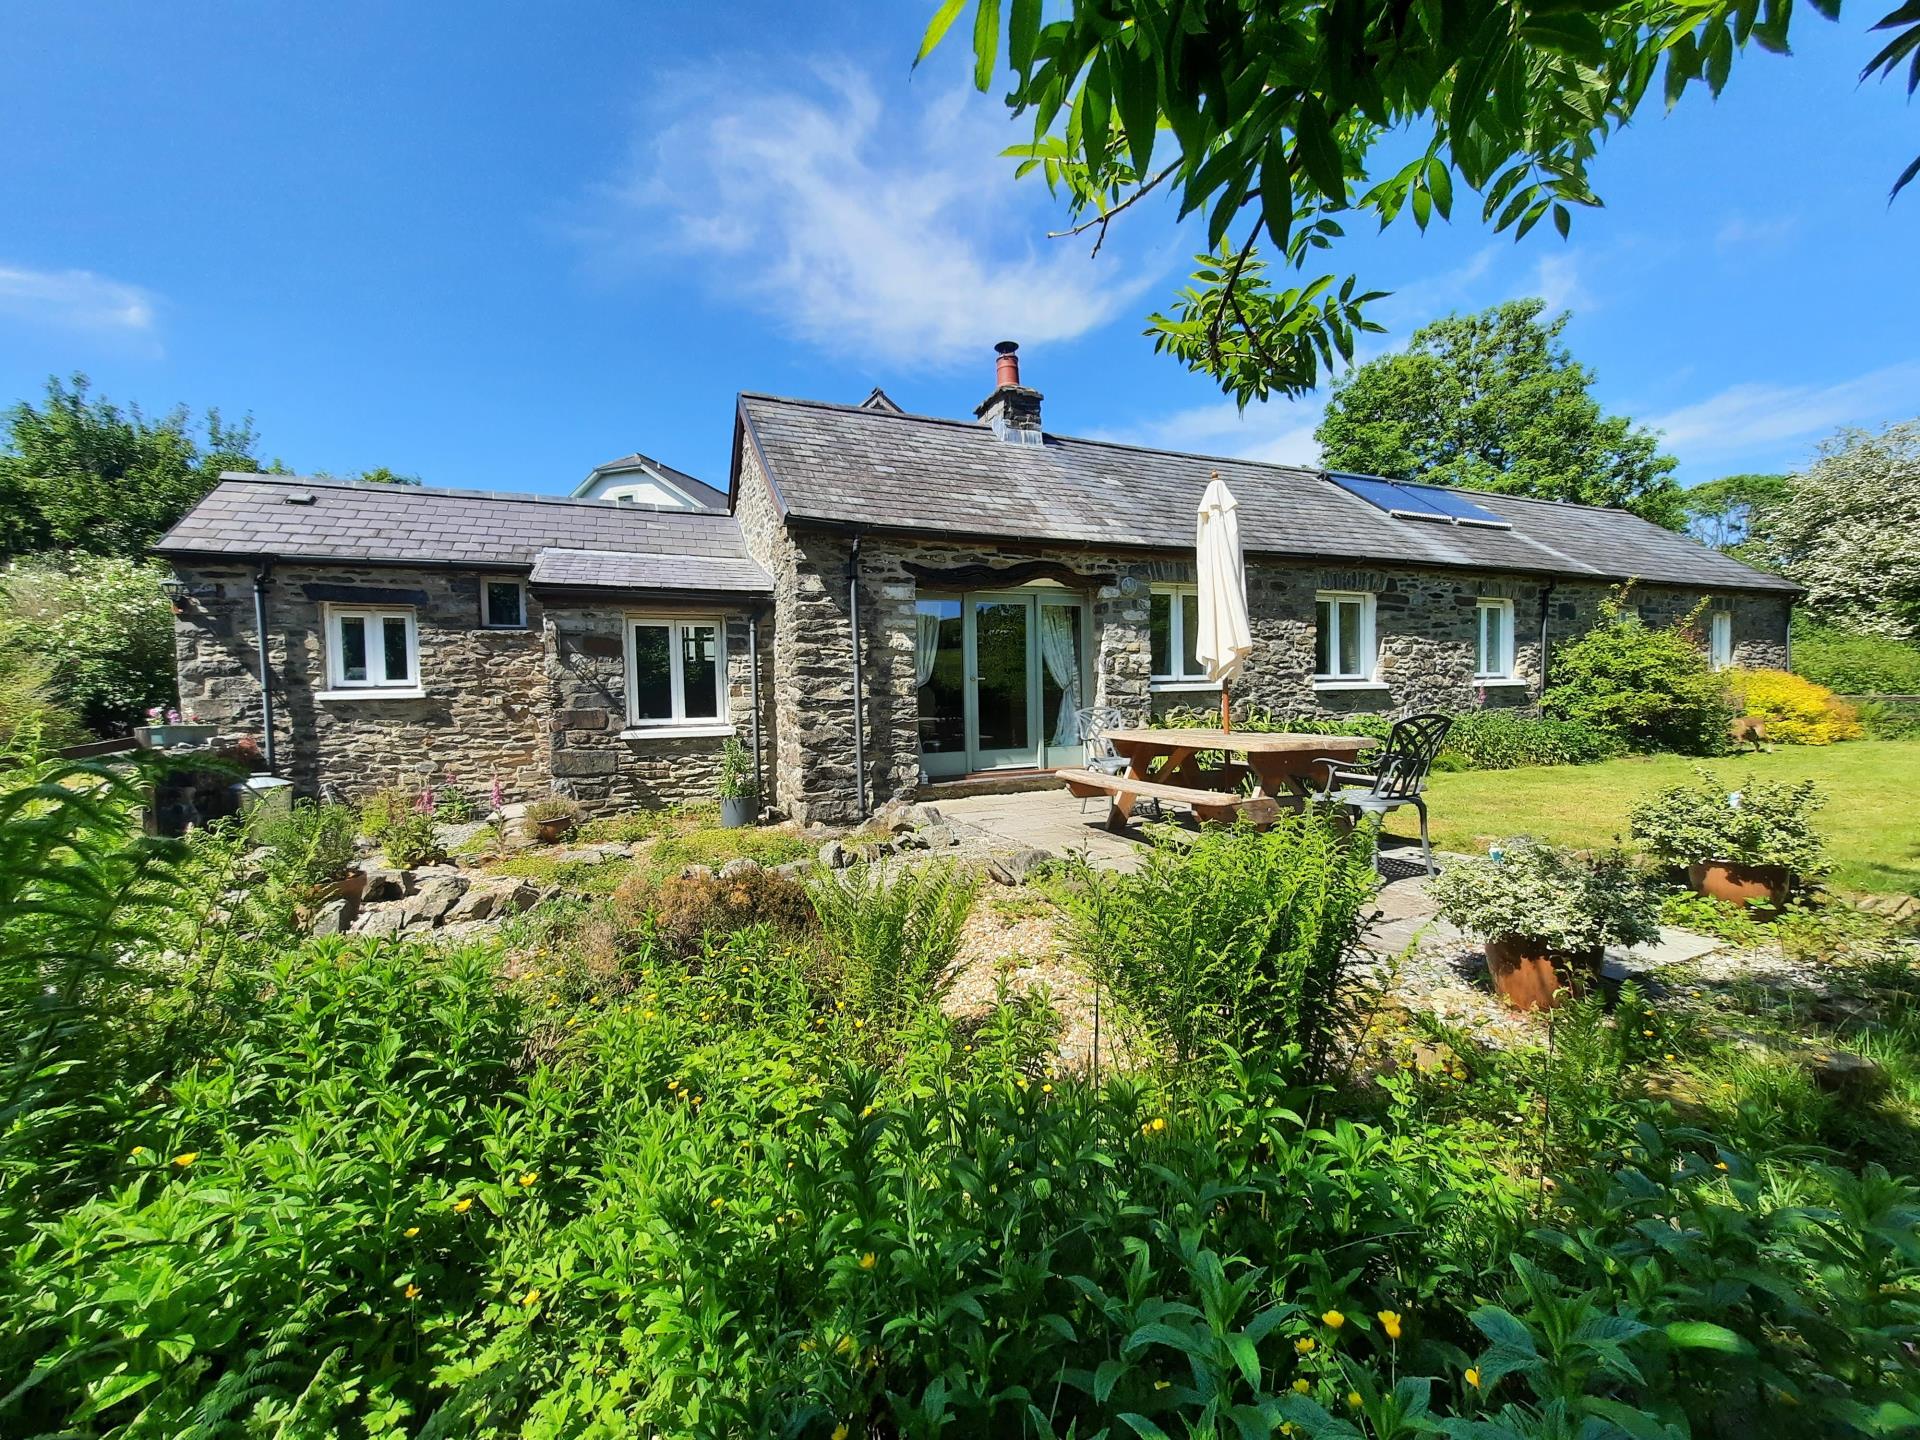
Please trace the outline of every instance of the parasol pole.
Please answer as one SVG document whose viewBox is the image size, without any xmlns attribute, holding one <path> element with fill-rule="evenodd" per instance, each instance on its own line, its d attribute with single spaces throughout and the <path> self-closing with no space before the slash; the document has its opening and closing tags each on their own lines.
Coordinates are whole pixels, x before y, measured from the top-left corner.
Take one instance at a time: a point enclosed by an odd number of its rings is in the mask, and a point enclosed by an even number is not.
<svg viewBox="0 0 1920 1440">
<path fill-rule="evenodd" d="M 1231 733 L 1230 700 L 1228 683 L 1223 681 L 1221 689 L 1221 711 L 1222 731 Z"/>
</svg>

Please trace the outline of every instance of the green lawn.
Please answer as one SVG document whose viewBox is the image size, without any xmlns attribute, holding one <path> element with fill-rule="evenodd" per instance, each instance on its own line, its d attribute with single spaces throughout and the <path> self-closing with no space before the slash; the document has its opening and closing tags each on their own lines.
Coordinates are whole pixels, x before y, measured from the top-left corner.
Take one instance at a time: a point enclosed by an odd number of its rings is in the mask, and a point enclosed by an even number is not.
<svg viewBox="0 0 1920 1440">
<path fill-rule="evenodd" d="M 1920 740 L 1846 743 L 1827 747 L 1793 747 L 1705 762 L 1673 756 L 1635 757 L 1594 765 L 1435 774 L 1428 789 L 1435 845 L 1453 851 L 1484 851 L 1493 841 L 1521 834 L 1552 843 L 1591 847 L 1627 837 L 1627 814 L 1636 801 L 1658 788 L 1690 779 L 1694 766 L 1703 764 L 1728 782 L 1741 777 L 1817 781 L 1828 800 L 1817 819 L 1828 840 L 1835 889 L 1920 895 Z M 1418 825 L 1412 809 L 1402 809 L 1388 825 L 1392 833 L 1415 837 Z"/>
</svg>

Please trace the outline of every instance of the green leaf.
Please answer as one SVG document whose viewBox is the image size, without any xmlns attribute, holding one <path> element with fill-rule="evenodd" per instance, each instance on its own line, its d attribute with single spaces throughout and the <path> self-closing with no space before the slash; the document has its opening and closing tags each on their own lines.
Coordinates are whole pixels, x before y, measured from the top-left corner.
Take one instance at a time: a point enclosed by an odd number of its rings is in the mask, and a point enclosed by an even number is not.
<svg viewBox="0 0 1920 1440">
<path fill-rule="evenodd" d="M 1116 1359 L 1109 1359 L 1101 1362 L 1096 1371 L 1093 1384 L 1093 1394 L 1097 1403 L 1106 1404 L 1117 1382 L 1129 1369 L 1126 1363 Z"/>
<path fill-rule="evenodd" d="M 1742 1336 L 1724 1326 L 1704 1321 L 1671 1322 L 1663 1328 L 1669 1343 L 1680 1349 L 1709 1349 L 1725 1353 L 1747 1355 L 1755 1353 L 1754 1346 Z"/>
<path fill-rule="evenodd" d="M 977 90 L 984 94 L 991 86 L 998 56 L 1000 0 L 978 0 L 973 39 L 975 58 L 974 80 Z"/>
<path fill-rule="evenodd" d="M 913 68 L 917 68 L 940 43 L 965 4 L 967 0 L 942 0 L 941 4 L 931 19 L 913 63 Z M 998 0 L 980 0 L 983 5 L 994 4 Z"/>
<path fill-rule="evenodd" d="M 1171 1440 L 1167 1433 L 1151 1419 L 1137 1413 L 1125 1412 L 1118 1417 L 1133 1429 L 1137 1435 L 1149 1440 Z"/>
<path fill-rule="evenodd" d="M 1013 0 L 1010 15 L 1009 40 L 1011 66 L 1024 78 L 1032 65 L 1039 33 L 1041 14 L 1041 0 Z"/>
<path fill-rule="evenodd" d="M 1262 1368 L 1256 1347 L 1252 1339 L 1243 1332 L 1228 1335 L 1225 1342 L 1247 1384 L 1251 1387 L 1258 1387 Z"/>
<path fill-rule="evenodd" d="M 1337 202 L 1344 202 L 1345 196 L 1343 162 L 1327 114 L 1317 98 L 1308 95 L 1301 102 L 1297 113 L 1296 136 L 1299 158 L 1309 177 L 1322 194 Z"/>
</svg>

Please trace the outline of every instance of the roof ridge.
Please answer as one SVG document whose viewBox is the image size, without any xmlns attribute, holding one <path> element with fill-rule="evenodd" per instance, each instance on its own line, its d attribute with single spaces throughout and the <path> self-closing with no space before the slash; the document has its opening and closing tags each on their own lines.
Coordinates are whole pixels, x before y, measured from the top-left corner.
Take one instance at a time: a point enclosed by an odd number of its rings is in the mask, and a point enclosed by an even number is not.
<svg viewBox="0 0 1920 1440">
<path fill-rule="evenodd" d="M 486 500 L 507 503 L 529 503 L 547 505 L 571 505 L 598 509 L 661 514 L 682 517 L 732 518 L 727 512 L 669 507 L 528 492 L 493 491 L 431 485 L 396 485 L 390 482 L 364 481 L 333 477 L 322 477 L 223 470 L 218 477 L 221 482 L 257 482 L 405 495 Z"/>
</svg>

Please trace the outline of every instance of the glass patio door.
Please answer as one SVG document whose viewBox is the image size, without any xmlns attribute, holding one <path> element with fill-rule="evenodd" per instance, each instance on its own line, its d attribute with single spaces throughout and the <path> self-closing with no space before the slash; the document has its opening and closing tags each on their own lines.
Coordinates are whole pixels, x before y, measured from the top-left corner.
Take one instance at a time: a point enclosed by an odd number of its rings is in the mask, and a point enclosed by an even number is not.
<svg viewBox="0 0 1920 1440">
<path fill-rule="evenodd" d="M 1085 705 L 1087 678 L 1086 609 L 1081 599 L 1065 591 L 972 593 L 953 598 L 923 597 L 918 601 L 917 668 L 921 765 L 931 779 L 989 770 L 1053 767 L 1082 763 L 1085 747 L 1076 740 L 1076 712 Z"/>
</svg>

